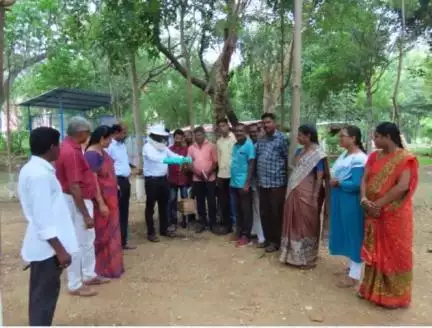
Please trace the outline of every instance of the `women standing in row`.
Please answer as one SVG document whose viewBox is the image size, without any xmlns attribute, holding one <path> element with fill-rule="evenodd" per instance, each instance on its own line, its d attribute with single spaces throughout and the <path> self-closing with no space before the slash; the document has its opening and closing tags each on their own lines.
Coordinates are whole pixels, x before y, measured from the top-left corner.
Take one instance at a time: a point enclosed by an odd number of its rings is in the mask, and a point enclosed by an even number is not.
<svg viewBox="0 0 432 328">
<path fill-rule="evenodd" d="M 99 126 L 92 134 L 85 155 L 85 157 L 96 177 L 98 188 L 98 206 L 95 206 L 94 214 L 96 238 L 95 241 L 96 265 L 96 273 L 101 276 L 109 278 L 118 278 L 122 275 L 124 271 L 119 218 L 117 188 L 117 182 L 114 170 L 113 161 L 104 149 L 108 147 L 111 141 L 112 131 L 110 127 L 106 126 Z"/>
<path fill-rule="evenodd" d="M 341 154 L 334 164 L 331 173 L 331 193 L 329 246 L 330 254 L 340 256 L 344 256 L 350 259 L 349 270 L 341 273 L 343 279 L 336 285 L 341 288 L 356 286 L 360 280 L 362 267 L 360 254 L 363 241 L 364 229 L 363 210 L 360 204 L 360 187 L 364 172 L 364 167 L 367 160 L 367 156 L 363 147 L 361 140 L 361 132 L 359 128 L 354 126 L 348 126 L 340 130 L 340 146 L 346 150 Z"/>
<path fill-rule="evenodd" d="M 365 236 L 362 251 L 362 258 L 365 263 L 364 277 L 360 289 L 360 296 L 378 305 L 388 308 L 394 308 L 407 307 L 411 301 L 413 259 L 412 257 L 413 217 L 412 197 L 418 183 L 418 163 L 416 158 L 403 148 L 399 128 L 393 123 L 386 122 L 379 125 L 376 129 L 374 140 L 376 146 L 379 150 L 371 154 L 366 165 L 365 173 L 361 189 L 361 203 L 366 212 L 365 221 Z"/>
<path fill-rule="evenodd" d="M 313 127 L 308 125 L 304 125 L 299 128 L 298 143 L 304 147 L 297 152 L 295 168 L 291 174 L 288 185 L 284 210 L 284 218 L 282 234 L 282 250 L 280 261 L 293 266 L 304 268 L 311 268 L 315 266 L 318 255 L 320 230 L 321 229 L 320 218 L 321 211 L 325 198 L 325 190 L 323 186 L 324 180 L 328 178 L 328 167 L 326 155 L 321 149 L 318 144 L 318 137 L 317 130 Z"/>
</svg>

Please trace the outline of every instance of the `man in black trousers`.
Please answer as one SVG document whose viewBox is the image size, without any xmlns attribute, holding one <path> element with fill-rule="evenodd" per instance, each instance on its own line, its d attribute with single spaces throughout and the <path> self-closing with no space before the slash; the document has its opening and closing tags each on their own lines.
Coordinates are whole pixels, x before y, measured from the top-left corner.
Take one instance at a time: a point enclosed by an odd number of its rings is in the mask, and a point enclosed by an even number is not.
<svg viewBox="0 0 432 328">
<path fill-rule="evenodd" d="M 73 221 L 60 184 L 56 177 L 53 162 L 57 160 L 60 152 L 59 145 L 60 134 L 57 130 L 47 127 L 39 127 L 30 133 L 30 148 L 32 156 L 28 162 L 24 165 L 19 174 L 18 187 L 19 196 L 24 215 L 28 222 L 21 253 L 23 260 L 29 264 L 25 269 L 30 268 L 29 307 L 29 326 L 51 326 L 57 303 L 60 290 L 60 278 L 62 271 L 71 264 L 71 254 L 79 251 L 78 244 Z"/>
<path fill-rule="evenodd" d="M 130 163 L 125 143 L 128 133 L 126 125 L 122 123 L 123 124 L 116 124 L 112 126 L 113 132 L 113 139 L 107 151 L 112 158 L 114 162 L 115 173 L 117 177 L 118 189 L 119 211 L 122 246 L 124 250 L 129 250 L 137 248 L 129 244 L 128 243 L 128 228 L 129 208 L 131 189 L 131 185 L 129 180 L 131 173 L 131 167 L 133 167 Z"/>
</svg>

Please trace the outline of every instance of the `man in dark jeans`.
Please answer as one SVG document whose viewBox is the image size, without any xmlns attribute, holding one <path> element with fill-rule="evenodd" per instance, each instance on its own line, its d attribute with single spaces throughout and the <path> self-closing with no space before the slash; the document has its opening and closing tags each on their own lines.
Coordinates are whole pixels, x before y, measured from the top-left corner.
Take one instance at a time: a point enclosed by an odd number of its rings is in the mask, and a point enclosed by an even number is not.
<svg viewBox="0 0 432 328">
<path fill-rule="evenodd" d="M 178 223 L 177 212 L 177 206 L 178 194 L 180 190 L 180 197 L 183 199 L 188 198 L 188 178 L 183 167 L 179 165 L 171 165 L 168 169 L 168 179 L 170 186 L 170 202 L 169 206 L 170 224 L 174 227 L 172 230 L 176 228 Z M 184 139 L 184 132 L 178 128 L 174 133 L 174 144 L 168 148 L 175 153 L 182 156 L 187 156 L 188 148 L 185 144 Z M 186 229 L 187 223 L 186 216 L 183 214 L 182 227 Z"/>
<path fill-rule="evenodd" d="M 288 138 L 281 132 L 276 129 L 275 115 L 271 113 L 265 113 L 261 116 L 264 128 L 265 135 L 256 142 L 256 160 L 259 188 L 260 208 L 262 225 L 266 242 L 262 245 L 268 253 L 276 252 L 280 247 L 284 205 L 287 181 Z"/>
<path fill-rule="evenodd" d="M 197 234 L 202 232 L 206 229 L 207 225 L 212 231 L 216 224 L 216 182 L 217 156 L 215 145 L 206 140 L 205 132 L 202 127 L 197 127 L 194 131 L 195 139 L 195 143 L 188 148 L 188 156 L 192 158 L 192 162 L 191 169 L 193 173 L 193 190 L 197 203 L 198 214 L 200 223 L 196 230 Z M 206 199 L 207 201 L 208 211 L 206 209 Z M 207 221 L 207 214 L 208 213 L 209 219 Z"/>
<path fill-rule="evenodd" d="M 230 182 L 231 174 L 230 170 L 232 153 L 233 147 L 236 142 L 234 135 L 230 132 L 230 128 L 227 119 L 221 119 L 217 121 L 218 130 L 221 134 L 216 143 L 218 163 L 217 183 L 218 195 L 218 204 L 220 211 L 222 229 L 219 229 L 219 234 L 227 234 L 232 232 L 232 226 L 233 226 L 231 209 L 230 204 Z"/>
<path fill-rule="evenodd" d="M 241 247 L 249 244 L 253 221 L 252 204 L 252 197 L 251 182 L 254 174 L 255 166 L 255 148 L 252 142 L 247 136 L 246 125 L 240 124 L 235 127 L 235 135 L 237 142 L 234 146 L 232 154 L 231 175 L 230 186 L 233 190 L 237 207 L 236 235 L 237 237 L 237 247 Z"/>
<path fill-rule="evenodd" d="M 131 173 L 131 167 L 125 143 L 125 141 L 128 135 L 127 126 L 123 124 L 114 124 L 112 127 L 114 133 L 112 142 L 111 143 L 107 150 L 108 153 L 114 161 L 114 165 L 115 173 L 117 178 L 118 190 L 119 216 L 121 235 L 121 240 L 123 249 L 128 250 L 135 249 L 136 247 L 129 244 L 128 241 L 128 226 L 129 210 L 131 189 L 131 185 L 129 180 Z"/>
<path fill-rule="evenodd" d="M 176 154 L 167 147 L 167 139 L 169 135 L 161 125 L 156 125 L 150 128 L 148 141 L 143 148 L 143 170 L 145 181 L 146 202 L 145 215 L 147 228 L 148 240 L 152 242 L 160 242 L 156 234 L 153 217 L 154 213 L 154 208 L 157 202 L 159 215 L 159 232 L 161 236 L 173 237 L 173 232 L 168 229 L 169 223 L 167 209 L 169 198 L 169 184 L 167 179 L 168 165 L 176 165 L 190 163 L 190 159 L 184 157 Z"/>
<path fill-rule="evenodd" d="M 33 130 L 30 135 L 30 149 L 32 156 L 20 171 L 18 185 L 20 200 L 24 215 L 28 222 L 21 253 L 24 261 L 29 263 L 30 271 L 29 302 L 29 326 L 51 326 L 59 295 L 61 284 L 61 272 L 71 264 L 71 254 L 79 251 L 78 243 L 73 222 L 59 182 L 56 177 L 54 168 L 51 163 L 58 159 L 60 134 L 57 130 L 47 127 L 40 127 Z"/>
</svg>

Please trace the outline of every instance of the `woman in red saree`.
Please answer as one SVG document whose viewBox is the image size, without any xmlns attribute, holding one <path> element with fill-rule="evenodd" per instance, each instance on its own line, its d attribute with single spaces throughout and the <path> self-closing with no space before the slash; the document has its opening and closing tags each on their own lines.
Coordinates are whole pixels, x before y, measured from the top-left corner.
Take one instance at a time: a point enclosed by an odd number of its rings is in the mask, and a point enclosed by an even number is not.
<svg viewBox="0 0 432 328">
<path fill-rule="evenodd" d="M 413 260 L 412 255 L 413 217 L 412 198 L 418 182 L 418 163 L 416 158 L 403 148 L 399 130 L 395 124 L 386 122 L 379 125 L 376 129 L 374 140 L 376 146 L 379 150 L 371 154 L 366 165 L 362 188 L 362 199 L 361 203 L 365 210 L 365 236 L 361 254 L 365 265 L 365 271 L 359 293 L 361 297 L 383 307 L 390 308 L 401 308 L 409 306 L 411 300 Z"/>
<path fill-rule="evenodd" d="M 117 195 L 117 180 L 114 171 L 113 161 L 109 155 L 103 150 L 110 145 L 112 132 L 108 126 L 100 126 L 93 132 L 89 142 L 85 156 L 91 168 L 96 175 L 98 188 L 98 195 L 95 203 L 94 214 L 96 238 L 95 241 L 96 265 L 96 273 L 101 276 L 109 278 L 118 278 L 122 275 L 124 271 L 121 238 L 119 222 L 119 213 Z"/>
</svg>

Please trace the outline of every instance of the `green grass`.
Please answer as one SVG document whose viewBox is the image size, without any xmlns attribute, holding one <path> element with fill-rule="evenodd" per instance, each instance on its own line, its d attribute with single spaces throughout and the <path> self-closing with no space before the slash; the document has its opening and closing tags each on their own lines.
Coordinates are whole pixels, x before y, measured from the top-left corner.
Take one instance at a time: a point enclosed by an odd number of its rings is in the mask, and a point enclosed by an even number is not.
<svg viewBox="0 0 432 328">
<path fill-rule="evenodd" d="M 419 163 L 421 167 L 428 166 L 432 166 L 432 157 L 426 156 L 417 156 Z"/>
</svg>

